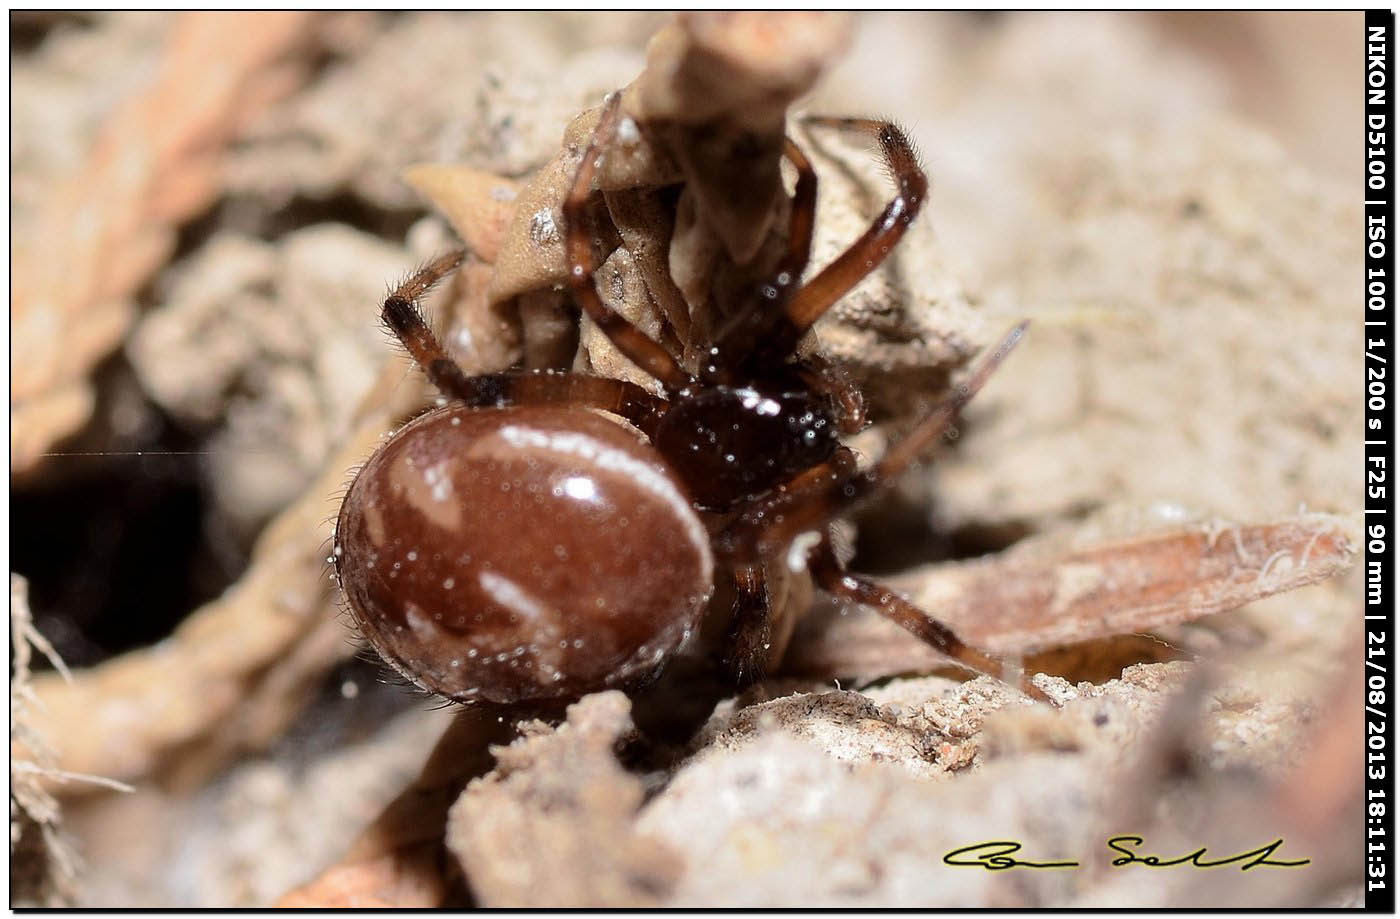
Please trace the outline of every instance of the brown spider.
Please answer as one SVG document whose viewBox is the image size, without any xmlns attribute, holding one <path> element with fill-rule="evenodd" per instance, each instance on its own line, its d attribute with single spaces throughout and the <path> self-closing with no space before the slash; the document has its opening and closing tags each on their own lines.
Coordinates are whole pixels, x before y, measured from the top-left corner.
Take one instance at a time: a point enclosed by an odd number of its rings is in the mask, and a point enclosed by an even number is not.
<svg viewBox="0 0 1400 919">
<path fill-rule="evenodd" d="M 395 289 L 383 304 L 383 319 L 451 404 L 429 411 L 400 429 L 363 465 L 343 501 L 336 529 L 335 567 L 354 618 L 379 653 L 406 678 L 451 700 L 508 703 L 567 699 L 607 687 L 637 687 L 655 677 L 703 621 L 720 620 L 724 663 L 737 685 L 753 682 L 780 658 L 791 623 L 776 622 L 767 587 L 775 565 L 810 570 L 817 586 L 870 606 L 975 671 L 1002 676 L 1002 663 L 964 644 L 951 631 L 890 590 L 846 572 L 829 543 L 829 522 L 892 481 L 938 438 L 1021 336 L 1023 323 L 874 467 L 862 473 L 837 434 L 857 431 L 864 421 L 860 392 L 794 352 L 799 340 L 820 316 L 886 257 L 917 214 L 928 184 L 905 135 L 891 123 L 852 119 L 812 119 L 823 124 L 875 133 L 899 191 L 860 239 L 805 285 L 796 285 L 810 257 L 817 179 L 805 154 L 789 139 L 783 153 L 798 173 L 785 250 L 771 278 L 715 337 L 697 377 L 685 371 L 668 352 L 604 305 L 594 286 L 595 259 L 584 216 L 593 178 L 619 124 L 619 93 L 605 104 L 563 208 L 570 282 L 577 303 L 625 356 L 661 383 L 664 398 L 626 381 L 571 373 L 515 371 L 470 377 L 441 349 L 415 302 L 461 263 L 462 252 L 436 259 Z"/>
</svg>

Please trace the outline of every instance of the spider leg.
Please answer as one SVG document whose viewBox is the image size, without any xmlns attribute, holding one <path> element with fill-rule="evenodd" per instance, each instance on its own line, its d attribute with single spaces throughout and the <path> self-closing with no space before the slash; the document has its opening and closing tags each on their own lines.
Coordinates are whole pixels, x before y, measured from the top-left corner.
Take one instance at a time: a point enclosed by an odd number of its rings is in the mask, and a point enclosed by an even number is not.
<svg viewBox="0 0 1400 919">
<path fill-rule="evenodd" d="M 858 433 L 864 428 L 866 419 L 865 401 L 860 389 L 840 367 L 818 353 L 807 357 L 797 371 L 813 392 L 825 395 L 836 409 L 835 417 L 839 432 L 846 434 Z"/>
<path fill-rule="evenodd" d="M 601 409 L 623 416 L 649 436 L 667 407 L 666 401 L 628 381 L 548 371 L 516 371 L 470 376 L 446 353 L 426 322 L 417 304 L 418 298 L 460 264 L 464 254 L 459 251 L 439 257 L 399 285 L 383 303 L 382 320 L 399 339 L 431 381 L 444 395 L 471 406 L 486 407 L 522 404 L 572 403 Z"/>
<path fill-rule="evenodd" d="M 455 395 L 454 386 L 458 380 L 466 379 L 465 375 L 440 346 L 423 317 L 417 304 L 418 300 L 440 281 L 459 267 L 467 254 L 460 249 L 438 257 L 421 268 L 392 290 L 382 306 L 381 318 L 387 327 L 392 331 L 431 380 L 444 394 Z"/>
<path fill-rule="evenodd" d="M 968 377 L 923 418 L 909 435 L 889 449 L 879 463 L 868 473 L 871 488 L 876 488 L 896 478 L 917 461 L 919 457 L 947 430 L 964 406 L 973 398 L 1022 338 L 1029 324 L 1029 320 L 1021 320 L 998 344 L 991 354 L 983 358 Z"/>
<path fill-rule="evenodd" d="M 815 220 L 817 189 L 817 177 L 809 159 L 795 142 L 789 137 L 784 140 L 784 155 L 795 168 L 797 177 L 789 219 L 788 248 L 784 258 L 779 264 L 775 280 L 776 298 L 783 299 L 788 288 L 798 282 L 810 259 Z"/>
<path fill-rule="evenodd" d="M 735 558 L 731 567 L 732 611 L 725 643 L 724 665 L 734 683 L 741 688 L 762 679 L 767 668 L 773 632 L 773 614 L 768 593 L 765 571 L 759 556 L 751 554 L 747 557 Z M 802 492 L 814 488 L 817 484 L 849 475 L 856 469 L 856 454 L 842 446 L 830 460 L 806 470 L 776 488 L 781 492 Z"/>
<path fill-rule="evenodd" d="M 912 144 L 898 126 L 890 122 L 864 119 L 809 117 L 807 123 L 874 133 L 899 190 L 863 235 L 793 295 L 784 308 L 785 321 L 776 328 L 768 349 L 781 354 L 790 353 L 804 333 L 833 305 L 884 260 L 902 237 L 923 204 L 929 181 L 920 166 Z"/>
<path fill-rule="evenodd" d="M 817 585 L 833 595 L 869 606 L 950 658 L 977 672 L 1005 680 L 1007 668 L 1005 663 L 966 644 L 952 631 L 915 605 L 898 594 L 879 584 L 846 571 L 833 551 L 828 538 L 824 538 L 808 553 L 809 568 Z M 1017 682 L 1022 691 L 1044 702 L 1048 698 L 1023 675 Z"/>
<path fill-rule="evenodd" d="M 484 407 L 515 405 L 567 404 L 603 410 L 623 417 L 649 437 L 654 437 L 657 425 L 669 406 L 668 402 L 633 383 L 616 379 L 547 370 L 539 371 L 517 370 L 468 378 L 470 393 L 456 397 L 470 405 Z"/>
<path fill-rule="evenodd" d="M 766 672 L 772 628 L 772 617 L 765 578 L 760 565 L 735 566 L 732 575 L 733 600 L 731 617 L 724 645 L 725 650 L 723 664 L 737 688 L 741 689 L 762 679 Z"/>
<path fill-rule="evenodd" d="M 803 533 L 815 534 L 816 542 L 807 552 L 807 562 L 816 584 L 832 594 L 866 604 L 965 666 L 1001 679 L 1006 668 L 998 660 L 972 648 L 914 604 L 874 582 L 847 573 L 831 549 L 827 528 L 829 522 L 889 483 L 917 460 L 918 456 L 947 429 L 959 411 L 982 386 L 1022 336 L 1027 323 L 1022 322 L 1005 337 L 996 349 L 976 366 L 969 378 L 920 421 L 911 435 L 893 448 L 870 471 L 857 472 L 851 451 L 843 448 L 829 461 L 803 474 L 742 512 L 715 540 L 716 547 L 734 559 L 771 558 L 792 550 L 795 540 Z M 1018 685 L 1029 695 L 1042 700 L 1046 697 L 1023 676 Z"/>
<path fill-rule="evenodd" d="M 606 148 L 613 140 L 619 119 L 621 95 L 615 92 L 608 99 L 577 170 L 572 188 L 562 208 L 566 232 L 566 252 L 569 270 L 569 281 L 575 300 L 624 356 L 661 383 L 670 393 L 681 389 L 694 382 L 666 350 L 604 304 L 595 287 L 594 273 L 596 269 L 590 236 L 586 225 L 585 211 L 593 180 Z"/>
<path fill-rule="evenodd" d="M 772 277 L 754 293 L 756 302 L 737 313 L 715 336 L 715 352 L 719 365 L 708 370 L 712 379 L 734 382 L 728 373 L 750 359 L 762 364 L 775 359 L 780 361 L 787 356 L 787 351 L 778 352 L 775 357 L 766 350 L 758 355 L 756 344 L 773 336 L 774 323 L 787 323 L 785 313 L 774 311 L 774 305 L 786 301 L 796 287 L 810 259 L 816 212 L 817 177 L 809 158 L 789 136 L 784 142 L 783 155 L 797 171 L 797 179 L 790 211 L 786 251 L 774 270 Z"/>
</svg>

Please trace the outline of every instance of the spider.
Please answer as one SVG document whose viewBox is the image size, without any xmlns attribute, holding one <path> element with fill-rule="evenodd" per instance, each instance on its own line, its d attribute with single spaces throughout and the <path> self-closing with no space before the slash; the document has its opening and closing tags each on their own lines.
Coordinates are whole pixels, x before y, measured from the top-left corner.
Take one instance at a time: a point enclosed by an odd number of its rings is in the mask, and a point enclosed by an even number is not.
<svg viewBox="0 0 1400 919">
<path fill-rule="evenodd" d="M 888 255 L 921 207 L 928 185 L 910 143 L 896 124 L 865 119 L 813 118 L 817 124 L 874 133 L 899 190 L 865 233 L 805 285 L 798 285 L 812 247 L 817 179 L 808 158 L 790 138 L 782 151 L 797 175 L 785 248 L 771 277 L 716 332 L 695 376 L 667 351 L 603 304 L 594 284 L 595 257 L 585 215 L 592 181 L 620 123 L 620 93 L 606 101 L 562 209 L 570 287 L 576 302 L 623 354 L 660 383 L 664 397 L 629 382 L 574 373 L 518 370 L 469 376 L 444 352 L 416 305 L 422 294 L 462 263 L 463 251 L 437 258 L 394 289 L 383 304 L 382 318 L 449 403 L 415 418 L 386 441 L 358 472 L 342 504 L 336 528 L 335 567 L 353 617 L 383 658 L 409 680 L 450 700 L 508 703 L 566 700 L 606 688 L 636 688 L 655 678 L 698 629 L 719 633 L 720 660 L 737 687 L 753 682 L 778 661 L 791 626 L 769 600 L 774 574 L 809 570 L 816 585 L 835 595 L 871 606 L 964 666 L 1000 678 L 1005 668 L 896 593 L 844 570 L 829 540 L 829 523 L 890 483 L 936 440 L 1019 339 L 1026 325 L 1019 326 L 872 468 L 862 472 L 838 435 L 858 431 L 864 422 L 860 392 L 816 360 L 797 357 L 797 343 L 818 318 Z"/>
</svg>

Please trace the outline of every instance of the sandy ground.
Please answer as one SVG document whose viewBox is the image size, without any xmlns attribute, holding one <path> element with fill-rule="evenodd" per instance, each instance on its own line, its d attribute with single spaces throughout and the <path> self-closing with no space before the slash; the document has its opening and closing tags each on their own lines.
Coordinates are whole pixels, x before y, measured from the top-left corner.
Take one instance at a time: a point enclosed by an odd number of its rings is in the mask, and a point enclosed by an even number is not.
<svg viewBox="0 0 1400 919">
<path fill-rule="evenodd" d="M 462 235 L 476 255 L 431 308 L 454 354 L 470 370 L 549 360 L 617 376 L 636 372 L 550 300 L 551 266 L 510 234 L 516 202 L 541 193 L 570 121 L 640 75 L 665 15 L 29 15 L 12 21 L 12 479 L 17 557 L 12 602 L 75 666 L 71 682 L 27 660 L 11 690 L 20 774 L 12 770 L 12 901 L 118 907 L 395 904 L 780 906 L 1339 905 L 1360 902 L 1358 576 L 1348 570 L 1360 509 L 1360 332 L 1355 310 L 1360 15 L 886 14 L 785 26 L 758 49 L 750 78 L 802 84 L 792 111 L 890 116 L 909 128 L 933 182 L 930 203 L 896 257 L 818 328 L 819 346 L 867 387 L 879 422 L 854 443 L 875 456 L 981 347 L 1026 316 L 1032 333 L 968 411 L 955 443 L 853 522 L 855 558 L 986 648 L 1024 660 L 1052 702 L 1033 705 L 1003 683 L 962 673 L 876 617 L 817 598 L 778 675 L 735 699 L 696 695 L 698 734 L 671 738 L 656 730 L 658 699 L 602 692 L 515 735 L 513 716 L 439 709 L 363 658 L 327 576 L 328 524 L 349 474 L 384 433 L 432 400 L 375 320 L 385 286 Z M 890 192 L 869 145 L 793 126 L 821 174 L 814 267 L 838 254 Z M 647 262 L 654 216 L 621 226 L 624 244 L 604 272 L 624 313 L 661 264 L 687 292 L 714 281 L 679 242 L 666 262 Z M 1142 835 L 1142 853 L 1232 855 L 1285 839 L 1273 857 L 1310 863 L 1250 870 L 1113 866 L 1106 839 Z M 995 871 L 944 863 L 951 850 L 996 839 L 1020 841 L 1024 860 L 1079 862 L 1076 869 Z M 733 251 L 754 227 L 753 197 L 692 182 L 692 194 L 735 220 L 716 236 Z M 660 304 L 632 317 L 687 349 L 709 319 Z M 655 163 L 618 179 L 619 196 L 677 182 Z M 55 770 L 125 781 L 123 794 Z M 463 164 L 475 172 L 412 172 L 415 164 Z"/>
</svg>

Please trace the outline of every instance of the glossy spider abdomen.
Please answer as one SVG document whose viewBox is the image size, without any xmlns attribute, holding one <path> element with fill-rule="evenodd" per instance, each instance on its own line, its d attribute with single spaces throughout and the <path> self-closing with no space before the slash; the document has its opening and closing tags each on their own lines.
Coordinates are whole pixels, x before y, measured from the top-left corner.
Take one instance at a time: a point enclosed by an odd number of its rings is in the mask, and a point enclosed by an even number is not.
<svg viewBox="0 0 1400 919">
<path fill-rule="evenodd" d="M 484 410 L 457 405 L 434 410 L 412 421 L 387 441 L 355 476 L 337 523 L 336 567 L 350 609 L 366 635 L 400 673 L 432 691 L 457 700 L 485 699 L 501 703 L 574 697 L 602 688 L 634 686 L 649 679 L 696 628 L 712 591 L 714 564 L 708 534 L 676 476 L 640 434 L 592 411 L 566 406 L 526 406 Z"/>
</svg>

